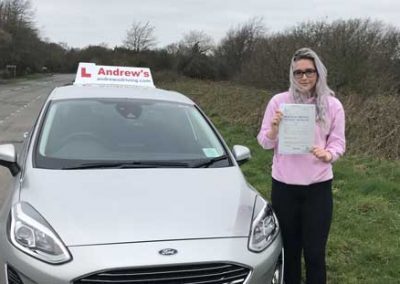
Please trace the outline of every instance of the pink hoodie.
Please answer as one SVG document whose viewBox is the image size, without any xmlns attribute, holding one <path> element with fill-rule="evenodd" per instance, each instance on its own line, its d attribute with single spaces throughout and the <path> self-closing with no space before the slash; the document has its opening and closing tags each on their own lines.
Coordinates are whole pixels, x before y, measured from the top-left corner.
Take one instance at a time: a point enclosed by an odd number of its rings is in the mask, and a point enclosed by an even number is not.
<svg viewBox="0 0 400 284">
<path fill-rule="evenodd" d="M 282 104 L 294 102 L 289 92 L 285 92 L 275 95 L 269 102 L 265 112 L 261 128 L 257 138 L 260 145 L 265 149 L 274 149 L 273 163 L 272 168 L 272 177 L 277 180 L 286 184 L 303 185 L 309 185 L 314 183 L 326 181 L 333 178 L 332 164 L 321 161 L 312 154 L 298 154 L 288 155 L 278 154 L 278 139 L 272 140 L 268 138 L 266 134 L 270 129 L 272 117 Z M 332 162 L 336 161 L 345 151 L 345 117 L 343 107 L 339 100 L 332 96 L 328 96 L 327 122 L 328 126 L 325 130 L 316 123 L 314 139 L 314 146 L 319 146 L 329 151 L 333 157 Z"/>
</svg>

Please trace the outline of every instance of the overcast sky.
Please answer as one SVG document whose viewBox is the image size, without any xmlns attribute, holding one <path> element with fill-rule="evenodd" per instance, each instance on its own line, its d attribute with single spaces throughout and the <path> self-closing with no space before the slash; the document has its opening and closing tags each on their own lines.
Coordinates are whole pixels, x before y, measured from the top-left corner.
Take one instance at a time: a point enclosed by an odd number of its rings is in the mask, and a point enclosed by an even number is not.
<svg viewBox="0 0 400 284">
<path fill-rule="evenodd" d="M 254 17 L 262 17 L 268 32 L 282 31 L 305 21 L 322 20 L 329 22 L 337 19 L 368 18 L 382 21 L 400 28 L 400 0 L 311 0 L 307 1 L 295 0 L 221 0 L 115 0 L 31 0 L 35 15 L 36 24 L 42 38 L 57 43 L 62 42 L 66 43 L 71 47 L 82 47 L 104 43 L 109 47 L 121 46 L 126 33 L 133 21 L 150 22 L 155 28 L 155 34 L 159 48 L 178 41 L 187 33 L 193 30 L 205 32 L 213 38 L 217 44 L 229 29 L 245 22 Z"/>
</svg>

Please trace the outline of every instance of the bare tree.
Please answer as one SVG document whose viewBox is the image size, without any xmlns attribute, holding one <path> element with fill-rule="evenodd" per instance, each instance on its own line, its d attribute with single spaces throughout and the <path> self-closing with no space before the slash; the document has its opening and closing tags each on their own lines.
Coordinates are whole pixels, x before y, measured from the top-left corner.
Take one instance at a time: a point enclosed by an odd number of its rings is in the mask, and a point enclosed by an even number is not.
<svg viewBox="0 0 400 284">
<path fill-rule="evenodd" d="M 124 46 L 129 49 L 134 50 L 132 51 L 138 52 L 152 48 L 155 45 L 156 41 L 154 34 L 155 27 L 150 24 L 149 22 L 143 23 L 139 21 L 135 21 L 127 32 L 126 37 L 124 41 Z"/>
<path fill-rule="evenodd" d="M 165 48 L 166 52 L 170 55 L 175 55 L 177 54 L 179 50 L 179 46 L 178 43 L 170 43 L 172 44 L 168 44 Z"/>
<path fill-rule="evenodd" d="M 222 61 L 221 63 L 224 67 L 227 77 L 231 78 L 240 72 L 243 64 L 251 57 L 254 51 L 256 43 L 265 36 L 265 28 L 263 24 L 263 19 L 255 17 L 245 23 L 235 28 L 230 29 L 225 37 L 222 41 L 217 51 L 217 55 Z"/>
<path fill-rule="evenodd" d="M 179 43 L 179 50 L 188 52 L 187 51 L 191 53 L 195 53 L 208 55 L 213 52 L 212 51 L 214 48 L 214 43 L 212 37 L 205 33 L 206 32 L 193 30 L 184 35 L 182 40 Z"/>
<path fill-rule="evenodd" d="M 0 47 L 2 46 L 10 43 L 12 38 L 11 35 L 0 27 Z"/>
<path fill-rule="evenodd" d="M 178 72 L 190 77 L 206 79 L 213 79 L 215 76 L 215 72 L 212 60 L 212 55 L 214 48 L 214 43 L 211 37 L 204 32 L 192 30 L 184 35 L 182 39 L 177 43 L 171 44 L 167 47 L 167 51 L 169 54 L 174 56 L 176 62 L 175 67 Z"/>
<path fill-rule="evenodd" d="M 34 13 L 32 9 L 30 0 L 5 0 L 0 2 L 0 28 L 19 28 L 15 26 L 22 26 L 31 28 L 32 30 L 36 30 L 33 26 L 33 21 Z"/>
<path fill-rule="evenodd" d="M 268 35 L 256 43 L 250 59 L 244 60 L 237 78 L 241 81 L 251 85 L 266 88 L 271 91 L 279 91 L 287 88 L 289 72 L 290 59 L 294 51 L 302 47 L 310 47 L 320 55 L 329 71 L 328 83 L 333 90 L 338 93 L 355 93 L 365 96 L 381 93 L 400 93 L 400 75 L 398 71 L 400 67 L 400 29 L 380 22 L 367 19 L 350 19 L 348 20 L 339 20 L 329 23 L 319 21 L 315 22 L 311 21 L 300 24 L 283 32 Z M 231 63 L 226 66 L 236 66 Z M 225 56 L 230 53 L 221 53 Z M 230 51 L 225 47 L 224 51 Z"/>
<path fill-rule="evenodd" d="M 35 70 L 39 69 L 43 61 L 41 51 L 41 42 L 37 30 L 34 25 L 33 18 L 34 14 L 29 0 L 5 0 L 0 2 L 0 67 L 8 64 L 17 65 L 17 73 L 21 74 L 30 70 Z"/>
</svg>

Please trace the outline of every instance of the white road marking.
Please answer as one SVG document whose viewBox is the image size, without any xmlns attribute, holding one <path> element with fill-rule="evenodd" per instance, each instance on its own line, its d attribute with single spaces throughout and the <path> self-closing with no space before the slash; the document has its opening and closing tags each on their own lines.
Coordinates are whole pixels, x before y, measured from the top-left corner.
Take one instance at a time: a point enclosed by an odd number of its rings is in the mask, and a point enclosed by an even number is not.
<svg viewBox="0 0 400 284">
<path fill-rule="evenodd" d="M 12 117 L 19 113 L 24 109 L 28 107 L 32 104 L 33 101 L 29 102 L 29 103 L 24 105 L 13 112 L 6 117 L 2 120 L 1 119 L 0 124 L 2 124 L 6 121 L 10 119 Z M 36 97 L 35 100 L 37 100 L 41 98 L 43 96 L 39 95 L 41 96 Z"/>
</svg>

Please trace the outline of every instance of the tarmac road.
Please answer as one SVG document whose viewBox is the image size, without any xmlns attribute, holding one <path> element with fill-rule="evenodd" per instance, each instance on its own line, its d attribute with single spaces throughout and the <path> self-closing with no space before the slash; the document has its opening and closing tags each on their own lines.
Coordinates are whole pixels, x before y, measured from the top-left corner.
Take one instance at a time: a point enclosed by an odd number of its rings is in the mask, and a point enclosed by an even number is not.
<svg viewBox="0 0 400 284">
<path fill-rule="evenodd" d="M 55 87 L 67 84 L 72 83 L 74 76 L 70 74 L 59 74 L 33 80 L 27 80 L 4 84 L 0 84 L 0 144 L 11 143 L 15 145 L 18 151 L 23 141 L 23 134 L 31 129 L 42 106 L 50 93 Z M 8 169 L 0 166 L 0 208 L 7 194 L 7 190 L 11 177 Z"/>
</svg>

